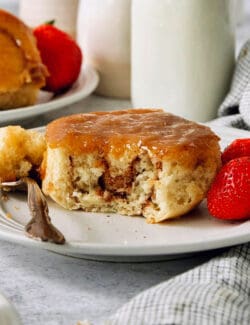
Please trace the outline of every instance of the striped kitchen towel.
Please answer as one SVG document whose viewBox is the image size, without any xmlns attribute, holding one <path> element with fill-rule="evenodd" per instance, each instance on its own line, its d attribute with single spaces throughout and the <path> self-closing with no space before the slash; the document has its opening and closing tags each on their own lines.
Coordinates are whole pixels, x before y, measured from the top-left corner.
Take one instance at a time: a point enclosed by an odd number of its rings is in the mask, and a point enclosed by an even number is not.
<svg viewBox="0 0 250 325">
<path fill-rule="evenodd" d="M 237 59 L 236 66 L 234 74 L 231 85 L 231 89 L 223 102 L 220 107 L 218 113 L 219 117 L 228 116 L 221 119 L 222 122 L 228 126 L 230 126 L 250 130 L 250 40 L 245 43 L 245 44 L 242 48 Z"/>
<path fill-rule="evenodd" d="M 250 325 L 250 243 L 232 248 L 225 253 L 196 268 L 184 273 L 143 292 L 134 298 L 115 313 L 110 319 L 105 322 L 105 325 L 165 325 L 169 324 L 173 325 L 177 324 L 190 325 Z"/>
</svg>

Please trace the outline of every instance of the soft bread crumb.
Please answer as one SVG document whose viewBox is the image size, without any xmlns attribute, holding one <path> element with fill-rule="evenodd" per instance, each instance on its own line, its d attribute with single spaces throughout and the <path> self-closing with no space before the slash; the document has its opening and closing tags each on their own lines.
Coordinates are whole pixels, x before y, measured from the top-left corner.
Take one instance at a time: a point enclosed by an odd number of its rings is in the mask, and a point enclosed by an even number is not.
<svg viewBox="0 0 250 325">
<path fill-rule="evenodd" d="M 43 191 L 66 209 L 81 209 L 94 212 L 117 212 L 126 215 L 142 215 L 147 218 L 147 223 L 156 223 L 171 218 L 177 217 L 186 213 L 196 206 L 204 197 L 216 173 L 219 162 L 217 143 L 213 143 L 211 147 L 211 152 L 204 160 L 199 159 L 190 169 L 177 161 L 165 160 L 160 164 L 153 161 L 145 150 L 133 161 L 124 152 L 124 167 L 119 166 L 119 161 L 114 158 L 110 159 L 109 164 L 99 157 L 97 153 L 73 156 L 68 154 L 63 148 L 48 148 L 46 156 L 46 170 L 43 182 Z"/>
<path fill-rule="evenodd" d="M 0 182 L 9 181 L 13 181 L 21 177 L 28 176 L 31 169 L 39 167 L 42 161 L 43 157 L 46 147 L 44 136 L 36 131 L 26 130 L 19 126 L 9 126 L 0 128 Z"/>
<path fill-rule="evenodd" d="M 36 86 L 32 84 L 22 86 L 20 89 L 17 89 L 2 93 L 0 91 L 0 110 L 8 109 L 13 108 L 19 108 L 35 104 L 35 103 L 37 99 L 39 90 Z"/>
</svg>

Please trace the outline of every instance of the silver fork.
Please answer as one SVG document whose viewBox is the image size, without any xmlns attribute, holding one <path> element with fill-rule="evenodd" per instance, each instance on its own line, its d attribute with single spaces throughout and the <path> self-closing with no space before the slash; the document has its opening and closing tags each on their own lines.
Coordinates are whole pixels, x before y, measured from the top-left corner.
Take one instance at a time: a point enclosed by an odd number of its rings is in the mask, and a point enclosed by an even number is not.
<svg viewBox="0 0 250 325">
<path fill-rule="evenodd" d="M 28 177 L 24 177 L 14 182 L 4 182 L 0 183 L 0 187 L 3 191 L 6 190 L 8 191 L 13 189 L 16 190 L 26 190 L 28 193 L 28 205 L 30 212 L 32 218 L 28 224 L 24 227 L 17 222 L 13 220 L 9 220 L 7 213 L 3 210 L 2 205 L 0 211 L 1 215 L 4 216 L 5 224 L 15 228 L 17 230 L 25 230 L 27 235 L 33 238 L 39 238 L 43 241 L 49 241 L 57 244 L 61 244 L 65 243 L 65 239 L 62 233 L 52 224 L 50 219 L 48 207 L 46 199 L 37 183 L 32 179 Z"/>
<path fill-rule="evenodd" d="M 24 226 L 18 222 L 9 217 L 7 212 L 4 209 L 2 205 L 3 197 L 5 196 L 4 191 L 2 188 L 2 187 L 6 187 L 7 190 L 8 186 L 9 183 L 12 184 L 9 186 L 17 186 L 19 185 L 19 181 L 17 181 L 17 182 L 0 183 L 1 192 L 0 193 L 0 221 L 3 226 L 8 228 L 9 229 L 13 230 L 13 229 L 19 232 L 23 232 L 24 230 Z"/>
</svg>

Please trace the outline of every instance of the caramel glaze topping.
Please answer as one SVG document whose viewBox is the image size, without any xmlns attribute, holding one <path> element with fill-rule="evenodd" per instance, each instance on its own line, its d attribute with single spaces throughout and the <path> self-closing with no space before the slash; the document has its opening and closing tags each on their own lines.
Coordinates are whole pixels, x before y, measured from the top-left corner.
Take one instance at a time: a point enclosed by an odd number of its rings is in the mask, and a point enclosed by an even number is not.
<svg viewBox="0 0 250 325">
<path fill-rule="evenodd" d="M 172 154 L 175 155 L 181 150 L 190 151 L 200 151 L 204 148 L 209 146 L 210 141 L 220 140 L 208 127 L 195 123 L 165 112 L 161 110 L 145 109 L 129 109 L 129 110 L 109 112 L 99 112 L 84 114 L 79 114 L 57 119 L 48 125 L 46 133 L 46 139 L 50 148 L 64 147 L 71 154 L 91 153 L 97 150 L 99 154 L 105 154 L 110 153 L 118 158 L 123 155 L 125 150 L 132 150 L 137 154 L 142 148 L 161 158 Z"/>
</svg>

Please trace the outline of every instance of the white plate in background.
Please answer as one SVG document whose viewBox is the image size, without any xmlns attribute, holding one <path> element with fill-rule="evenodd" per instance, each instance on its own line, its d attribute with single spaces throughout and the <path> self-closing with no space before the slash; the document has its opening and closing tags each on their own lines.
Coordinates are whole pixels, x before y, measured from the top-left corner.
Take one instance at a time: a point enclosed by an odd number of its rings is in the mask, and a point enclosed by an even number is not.
<svg viewBox="0 0 250 325">
<path fill-rule="evenodd" d="M 94 68 L 90 66 L 84 66 L 84 67 L 78 79 L 74 85 L 66 92 L 60 95 L 55 96 L 51 93 L 43 91 L 40 91 L 38 100 L 37 104 L 30 106 L 19 108 L 4 110 L 0 110 L 0 125 L 11 123 L 15 122 L 19 120 L 24 120 L 28 118 L 36 116 L 49 112 L 57 110 L 61 108 L 79 101 L 84 98 L 90 95 L 96 88 L 98 84 L 99 80 L 98 74 Z"/>
<path fill-rule="evenodd" d="M 19 193 L 11 193 L 7 201 L 2 202 L 3 210 L 11 214 L 11 219 L 0 216 L 0 238 L 25 245 L 36 246 L 66 255 L 99 260 L 124 261 L 135 261 L 158 260 L 171 258 L 175 255 L 192 253 L 214 249 L 218 249 L 250 241 L 250 221 L 240 222 L 231 222 L 218 220 L 210 216 L 207 210 L 205 201 L 197 208 L 182 218 L 167 221 L 160 224 L 147 224 L 143 217 L 135 217 L 123 216 L 116 214 L 88 213 L 80 211 L 67 211 L 55 203 L 49 200 L 50 215 L 54 224 L 60 229 L 65 236 L 67 241 L 66 245 L 59 245 L 37 241 L 26 237 L 23 231 L 25 225 L 29 220 L 29 214 L 26 202 L 26 196 Z M 230 143 L 235 138 L 250 136 L 250 132 L 224 127 L 213 128 L 221 138 L 223 147 Z"/>
</svg>

